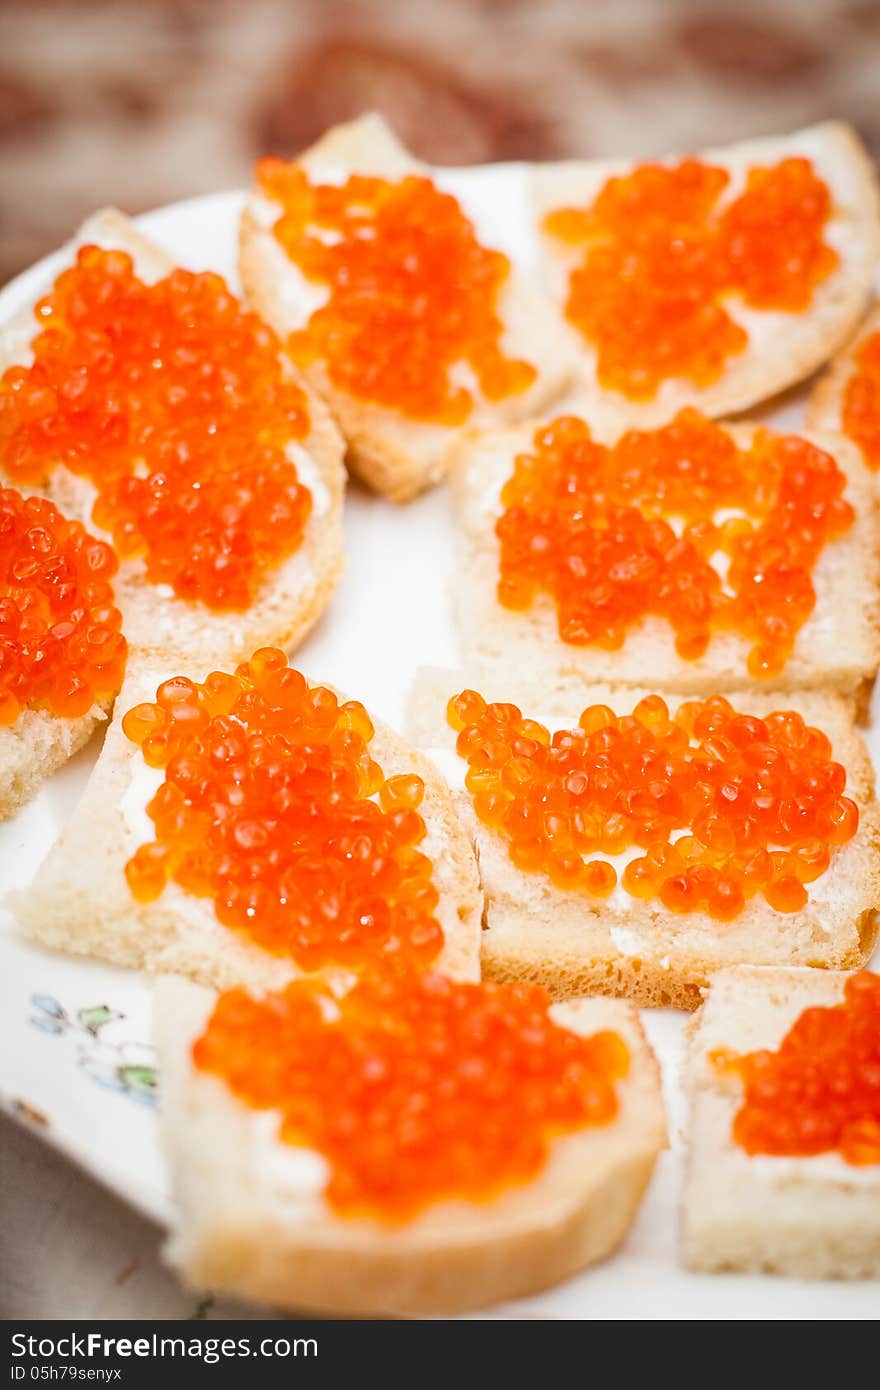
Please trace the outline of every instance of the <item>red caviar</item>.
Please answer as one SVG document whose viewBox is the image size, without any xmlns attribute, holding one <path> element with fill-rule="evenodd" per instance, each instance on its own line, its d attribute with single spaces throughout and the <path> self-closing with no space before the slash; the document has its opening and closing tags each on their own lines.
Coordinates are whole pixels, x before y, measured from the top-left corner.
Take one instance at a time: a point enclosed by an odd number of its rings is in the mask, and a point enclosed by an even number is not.
<svg viewBox="0 0 880 1390">
<path fill-rule="evenodd" d="M 427 176 L 409 176 L 395 182 L 352 174 L 342 185 L 312 184 L 303 168 L 268 158 L 257 165 L 257 181 L 264 194 L 284 208 L 274 227 L 275 238 L 308 278 L 328 287 L 328 298 L 289 343 L 293 355 L 303 364 L 321 358 L 336 388 L 418 420 L 456 426 L 468 418 L 474 406 L 476 385 L 487 400 L 495 401 L 523 392 L 536 378 L 531 364 L 506 357 L 501 345 L 503 326 L 498 310 L 499 295 L 510 273 L 509 261 L 502 253 L 482 247 L 455 197 L 439 191 Z M 456 381 L 452 370 L 462 364 L 470 369 L 475 387 Z"/>
<path fill-rule="evenodd" d="M 127 650 L 111 582 L 119 565 L 111 546 L 89 534 L 80 523 L 66 519 L 49 500 L 23 496 L 12 488 L 0 488 L 0 727 L 13 724 L 24 707 L 42 708 L 62 717 L 75 718 L 86 714 L 96 702 L 115 695 L 122 681 Z"/>
<path fill-rule="evenodd" d="M 246 934 L 267 951 L 290 957 L 306 970 L 405 957 L 424 966 L 442 950 L 443 932 L 434 914 L 438 901 L 430 859 L 419 848 L 427 830 L 418 810 L 425 789 L 420 777 L 408 774 L 386 777 L 368 749 L 375 730 L 364 707 L 356 702 L 339 703 L 331 689 L 309 685 L 278 649 L 260 649 L 232 675 L 214 671 L 201 685 L 181 676 L 163 682 L 154 701 L 136 706 L 123 717 L 123 732 L 139 746 L 148 765 L 164 770 L 164 779 L 146 809 L 155 826 L 155 840 L 140 847 L 125 868 L 132 894 L 143 903 L 159 896 L 170 879 L 195 896 L 211 898 L 220 923 Z"/>
<path fill-rule="evenodd" d="M 86 246 L 35 308 L 40 330 L 32 342 L 33 364 L 8 368 L 0 382 L 0 465 L 15 482 L 40 482 L 59 464 L 88 479 L 98 492 L 92 519 L 111 535 L 121 558 L 142 557 L 150 581 L 170 584 L 180 597 L 199 600 L 212 609 L 246 609 L 269 571 L 298 548 L 311 511 L 311 497 L 285 450 L 308 434 L 307 400 L 283 362 L 276 337 L 230 293 L 221 276 L 178 270 L 149 285 L 140 280 L 127 253 Z"/>
<path fill-rule="evenodd" d="M 392 977 L 364 977 L 339 999 L 307 982 L 294 982 L 282 993 L 257 1001 L 240 989 L 222 995 L 192 1054 L 197 1068 L 220 1076 L 238 1098 L 255 1108 L 281 1111 L 280 1138 L 323 1154 L 331 1169 L 325 1198 L 339 1214 L 405 1222 L 430 1204 L 451 1199 L 484 1201 L 534 1178 L 545 1165 L 552 1140 L 586 1127 L 610 1123 L 619 1111 L 616 1083 L 629 1072 L 629 1053 L 620 1035 L 606 1030 L 585 1038 L 558 1025 L 549 1017 L 547 995 L 536 986 L 456 983 L 436 972 Z"/>
<path fill-rule="evenodd" d="M 519 455 L 501 495 L 504 510 L 495 527 L 499 542 L 498 600 L 509 609 L 528 609 L 540 593 L 549 594 L 556 605 L 560 638 L 569 643 L 619 649 L 630 630 L 647 617 L 660 617 L 671 625 L 679 655 L 689 660 L 703 656 L 714 632 L 734 631 L 751 643 L 747 669 L 753 677 L 775 676 L 784 668 L 801 627 L 815 606 L 812 570 L 825 545 L 847 532 L 854 512 L 843 496 L 847 478 L 830 455 L 802 438 L 759 431 L 749 448 L 738 447 L 728 432 L 690 408 L 661 430 L 628 432 L 610 449 L 592 440 L 587 424 L 574 417 L 562 417 L 536 431 L 532 453 Z"/>
<path fill-rule="evenodd" d="M 843 431 L 860 447 L 866 465 L 874 471 L 880 466 L 880 332 L 869 335 L 856 353 L 856 370 L 846 383 L 842 411 Z"/>
<path fill-rule="evenodd" d="M 726 300 L 737 295 L 749 308 L 797 313 L 809 308 L 815 287 L 835 270 L 839 258 L 822 238 L 831 210 L 830 192 L 806 158 L 787 158 L 772 167 L 752 168 L 743 191 L 731 201 L 721 202 L 730 178 L 726 171 L 691 158 L 671 167 L 645 163 L 626 176 L 610 177 L 588 209 L 563 208 L 546 216 L 543 229 L 571 246 L 583 246 L 583 258 L 570 276 L 566 315 L 597 351 L 599 384 L 636 400 L 651 400 L 664 380 L 682 377 L 701 389 L 720 378 L 728 358 L 746 349 L 749 335 L 727 310 Z"/>
<path fill-rule="evenodd" d="M 846 980 L 843 1002 L 831 1007 L 812 1007 L 804 1010 L 775 1050 L 762 1050 L 740 1056 L 718 1053 L 712 1056 L 721 1071 L 734 1071 L 742 1080 L 744 1097 L 733 1123 L 733 1139 L 749 1154 L 809 1156 L 836 1150 L 850 1165 L 861 1166 L 880 1163 L 880 976 L 860 971 Z"/>
<path fill-rule="evenodd" d="M 673 715 L 660 695 L 643 697 L 630 715 L 619 715 L 603 704 L 584 709 L 577 727 L 553 733 L 511 704 L 487 704 L 477 692 L 465 691 L 449 700 L 448 721 L 458 733 L 457 752 L 469 763 L 465 781 L 478 818 L 505 841 L 512 862 L 524 871 L 545 873 L 559 887 L 603 898 L 615 888 L 619 875 L 607 858 L 638 848 L 620 876 L 621 887 L 635 899 L 658 899 L 676 914 L 702 911 L 719 920 L 732 920 L 758 893 L 778 912 L 794 912 L 806 905 L 809 884 L 826 872 L 835 848 L 849 841 L 858 829 L 859 809 L 844 793 L 846 771 L 832 759 L 829 739 L 792 711 L 778 711 L 759 718 L 739 713 L 722 696 L 682 703 Z"/>
</svg>

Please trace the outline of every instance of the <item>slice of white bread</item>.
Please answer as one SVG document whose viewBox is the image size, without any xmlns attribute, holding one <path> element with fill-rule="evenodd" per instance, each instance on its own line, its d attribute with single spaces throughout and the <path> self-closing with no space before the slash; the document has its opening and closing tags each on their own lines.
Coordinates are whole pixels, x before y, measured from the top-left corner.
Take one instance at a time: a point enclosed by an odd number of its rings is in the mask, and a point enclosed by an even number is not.
<svg viewBox="0 0 880 1390">
<path fill-rule="evenodd" d="M 193 897 L 171 882 L 154 902 L 138 903 L 130 892 L 123 868 L 139 845 L 155 838 L 145 809 L 163 776 L 146 766 L 139 748 L 124 734 L 121 721 L 130 707 L 155 697 L 157 686 L 170 675 L 185 673 L 201 681 L 211 667 L 132 660 L 100 757 L 69 823 L 37 873 L 31 887 L 8 903 L 26 935 L 51 948 L 103 958 L 119 965 L 182 973 L 221 989 L 240 983 L 257 989 L 277 986 L 301 972 L 288 957 L 271 954 L 244 936 L 219 924 L 210 899 Z M 387 775 L 413 771 L 425 780 L 425 793 L 420 809 L 428 830 L 420 847 L 434 862 L 433 880 L 441 899 L 435 914 L 445 933 L 445 945 L 437 965 L 452 975 L 478 979 L 481 900 L 476 869 L 468 838 L 458 821 L 449 791 L 431 763 L 389 729 L 378 724 L 370 750 Z"/>
<path fill-rule="evenodd" d="M 632 1055 L 629 1076 L 616 1084 L 621 1107 L 615 1121 L 554 1140 L 547 1165 L 535 1180 L 485 1203 L 447 1201 L 430 1208 L 403 1226 L 389 1227 L 373 1219 L 340 1219 L 324 1201 L 321 1157 L 276 1139 L 276 1114 L 255 1112 L 232 1096 L 219 1078 L 197 1070 L 191 1060 L 191 1044 L 202 1032 L 215 998 L 210 992 L 181 980 L 161 979 L 154 990 L 154 1021 L 160 1068 L 163 1139 L 171 1170 L 179 1219 L 165 1254 L 186 1283 L 281 1308 L 345 1315 L 420 1315 L 453 1313 L 536 1292 L 607 1256 L 625 1238 L 666 1137 L 658 1069 L 634 1009 L 618 1001 L 595 998 L 554 1007 L 556 1022 L 586 1035 L 609 1027 L 621 1033 Z"/>
<path fill-rule="evenodd" d="M 580 368 L 575 393 L 580 408 L 588 411 L 597 433 L 614 435 L 627 425 L 661 423 L 684 404 L 693 404 L 712 417 L 740 411 L 783 390 L 815 370 L 848 338 L 866 307 L 880 255 L 877 184 L 873 164 L 855 132 L 843 122 L 830 121 L 783 136 L 772 136 L 699 152 L 699 159 L 724 168 L 731 177 L 722 201 L 734 198 L 742 191 L 749 168 L 773 164 L 787 157 L 806 157 L 829 188 L 834 206 L 823 237 L 839 256 L 839 266 L 815 288 L 810 308 L 797 314 L 751 310 L 736 296 L 726 296 L 724 305 L 731 317 L 749 333 L 745 351 L 728 359 L 723 375 L 714 383 L 701 389 L 685 379 L 666 379 L 651 402 L 633 402 L 621 393 L 600 388 L 596 374 L 596 352 L 583 336 L 571 329 L 578 343 Z M 562 207 L 588 207 L 610 177 L 629 173 L 636 165 L 619 161 L 570 161 L 534 167 L 532 182 L 533 212 L 538 229 L 547 214 Z M 567 298 L 570 270 L 581 261 L 582 247 L 570 247 L 544 232 L 541 241 L 546 281 L 561 311 Z"/>
<path fill-rule="evenodd" d="M 693 1270 L 770 1272 L 798 1278 L 863 1278 L 880 1276 L 880 1164 L 857 1168 L 832 1152 L 813 1157 L 749 1156 L 732 1138 L 732 1123 L 742 1099 L 741 1083 L 733 1076 L 721 1074 L 708 1058 L 713 1049 L 729 1049 L 737 1053 L 776 1048 L 804 1008 L 832 1006 L 842 1002 L 846 974 L 805 969 L 773 969 L 742 966 L 720 972 L 713 980 L 701 1010 L 688 1025 L 689 1045 L 685 1074 L 690 1103 L 688 1165 L 682 1212 L 681 1244 L 684 1263 Z"/>
<path fill-rule="evenodd" d="M 811 393 L 807 413 L 807 422 L 810 428 L 839 431 L 843 429 L 842 417 L 846 388 L 856 369 L 856 356 L 867 338 L 880 331 L 880 304 L 875 304 L 870 311 L 859 323 L 855 333 L 842 347 L 816 382 Z"/>
<path fill-rule="evenodd" d="M 880 904 L 880 809 L 874 798 L 874 776 L 867 750 L 853 723 L 852 706 L 833 694 L 805 693 L 783 698 L 747 691 L 730 698 L 736 710 L 760 716 L 778 708 L 798 710 L 808 724 L 822 729 L 832 742 L 833 755 L 847 770 L 846 792 L 860 807 L 860 826 L 854 838 L 834 853 L 828 871 L 809 886 L 809 901 L 803 910 L 786 915 L 773 910 L 760 896 L 751 899 L 732 922 L 718 922 L 703 912 L 673 914 L 657 899 L 638 901 L 618 886 L 605 901 L 558 888 L 545 873 L 524 873 L 511 862 L 505 842 L 477 819 L 463 781 L 468 764 L 455 753 L 456 736 L 445 719 L 448 698 L 466 688 L 477 689 L 487 700 L 512 701 L 552 730 L 575 727 L 583 707 L 605 703 L 618 713 L 628 713 L 648 691 L 599 685 L 580 692 L 575 704 L 548 685 L 542 704 L 526 701 L 514 683 L 484 682 L 474 675 L 427 669 L 419 673 L 410 702 L 409 731 L 415 743 L 429 751 L 456 794 L 460 814 L 474 839 L 486 903 L 482 947 L 483 974 L 501 980 L 526 980 L 543 985 L 555 999 L 596 992 L 629 996 L 643 1006 L 698 1007 L 701 988 L 720 967 L 742 963 L 850 968 L 865 964 L 877 939 Z M 681 702 L 667 696 L 671 709 Z"/>
<path fill-rule="evenodd" d="M 303 369 L 314 388 L 328 401 L 348 444 L 348 462 L 352 472 L 374 490 L 396 501 L 405 501 L 437 481 L 445 474 L 447 450 L 459 431 L 455 428 L 416 421 L 386 408 L 351 396 L 334 387 L 324 364 L 319 361 Z M 538 370 L 536 380 L 526 391 L 498 402 L 477 401 L 469 425 L 527 418 L 561 393 L 571 376 L 572 360 L 558 341 L 557 315 L 544 294 L 514 265 L 499 297 L 499 314 L 505 327 L 500 344 L 508 356 L 527 360 Z M 257 189 L 250 194 L 242 216 L 240 242 L 240 277 L 250 303 L 282 338 L 304 327 L 315 309 L 327 298 L 327 292 L 304 276 L 279 243 L 272 229 L 282 209 Z M 433 171 L 408 154 L 379 115 L 369 115 L 332 129 L 295 161 L 316 181 L 339 182 L 352 173 L 394 180 L 419 173 L 437 178 L 442 188 L 442 171 Z"/>
<path fill-rule="evenodd" d="M 147 582 L 142 559 L 124 560 L 114 582 L 117 603 L 124 613 L 124 630 L 131 648 L 174 653 L 197 664 L 236 659 L 261 646 L 276 645 L 291 648 L 300 643 L 329 603 L 343 567 L 342 506 L 345 478 L 342 440 L 323 402 L 302 381 L 292 364 L 285 359 L 287 369 L 307 393 L 311 432 L 292 454 L 301 481 L 312 491 L 313 509 L 300 548 L 269 577 L 253 605 L 245 613 L 218 613 L 199 603 L 176 597 L 168 587 Z M 13 365 L 27 365 L 31 359 L 29 344 L 39 330 L 32 308 L 63 267 L 73 262 L 78 248 L 87 244 L 129 252 L 138 275 L 150 283 L 168 273 L 175 264 L 162 249 L 145 238 L 121 212 L 107 208 L 88 219 L 63 251 L 63 263 L 28 304 L 0 330 L 0 372 Z M 78 517 L 96 531 L 90 517 L 96 493 L 91 482 L 59 467 L 31 491 L 44 491 L 66 515 Z"/>
<path fill-rule="evenodd" d="M 630 629 L 623 647 L 611 653 L 597 646 L 577 646 L 560 640 L 556 607 L 550 595 L 539 595 L 525 612 L 507 610 L 498 603 L 499 543 L 494 528 L 501 511 L 500 492 L 512 473 L 517 454 L 532 450 L 535 426 L 525 425 L 470 435 L 457 448 L 449 477 L 460 535 L 460 557 L 452 590 L 465 665 L 485 670 L 500 687 L 509 676 L 540 700 L 543 691 L 567 685 L 572 690 L 597 682 L 643 685 L 648 671 L 654 688 L 687 693 L 720 693 L 750 684 L 746 661 L 751 644 L 733 631 L 714 634 L 704 655 L 691 661 L 676 654 L 673 628 L 661 617 L 648 616 Z M 855 446 L 838 435 L 806 435 L 831 454 L 847 477 L 846 495 L 856 514 L 847 533 L 824 547 L 813 571 L 817 605 L 799 632 L 792 654 L 780 676 L 755 683 L 757 689 L 827 688 L 854 695 L 866 707 L 880 658 L 880 522 L 874 481 Z M 741 424 L 725 426 L 740 447 L 748 447 L 759 426 Z"/>
<path fill-rule="evenodd" d="M 99 726 L 107 719 L 113 703 L 112 698 L 101 698 L 82 716 L 71 718 L 58 715 L 49 709 L 25 706 L 11 725 L 0 726 L 0 820 L 10 818 L 37 793 L 42 783 L 86 745 Z M 45 495 L 40 489 L 24 489 L 25 496 Z"/>
<path fill-rule="evenodd" d="M 87 714 L 77 718 L 65 718 L 43 709 L 25 708 L 12 725 L 0 728 L 0 820 L 10 817 L 36 793 L 42 783 L 64 764 L 87 743 L 99 725 L 107 718 L 110 702 L 97 703 Z"/>
</svg>

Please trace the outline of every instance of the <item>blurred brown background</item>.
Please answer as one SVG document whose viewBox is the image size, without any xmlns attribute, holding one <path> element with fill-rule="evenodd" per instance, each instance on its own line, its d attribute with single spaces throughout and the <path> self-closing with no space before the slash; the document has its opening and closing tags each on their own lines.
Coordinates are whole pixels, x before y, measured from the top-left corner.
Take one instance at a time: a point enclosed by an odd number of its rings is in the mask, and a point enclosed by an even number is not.
<svg viewBox="0 0 880 1390">
<path fill-rule="evenodd" d="M 332 122 L 371 107 L 382 109 L 419 154 L 442 163 L 567 155 L 653 154 L 785 129 L 830 115 L 849 117 L 880 156 L 880 4 L 873 0 L 514 0 L 0 0 L 0 282 L 63 240 L 80 217 L 111 200 L 134 213 L 184 196 L 243 184 L 257 153 L 295 151 Z"/>
</svg>

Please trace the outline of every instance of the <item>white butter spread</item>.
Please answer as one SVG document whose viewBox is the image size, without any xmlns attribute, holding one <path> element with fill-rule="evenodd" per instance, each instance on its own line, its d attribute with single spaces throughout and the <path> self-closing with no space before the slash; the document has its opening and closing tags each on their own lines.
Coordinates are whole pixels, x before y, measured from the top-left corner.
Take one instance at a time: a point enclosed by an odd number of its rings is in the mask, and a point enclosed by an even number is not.
<svg viewBox="0 0 880 1390">
<path fill-rule="evenodd" d="M 153 840 L 156 836 L 153 823 L 147 813 L 146 807 L 164 780 L 164 770 L 148 766 L 140 753 L 136 752 L 129 760 L 130 774 L 129 784 L 119 803 L 119 808 L 127 829 L 129 842 L 127 848 L 130 854 L 142 844 Z"/>
<path fill-rule="evenodd" d="M 312 497 L 313 509 L 313 517 L 323 517 L 329 512 L 331 504 L 331 494 L 310 454 L 302 445 L 292 442 L 285 447 L 285 454 L 289 461 L 295 465 L 300 482 L 308 489 Z"/>
<path fill-rule="evenodd" d="M 784 1186 L 803 1181 L 825 1184 L 840 1184 L 855 1188 L 874 1188 L 880 1200 L 880 1164 L 858 1166 L 847 1163 L 839 1153 L 831 1152 L 810 1156 L 747 1155 L 738 1146 L 735 1151 L 743 1169 L 747 1168 L 751 1177 L 767 1185 Z"/>
<path fill-rule="evenodd" d="M 612 942 L 620 954 L 630 957 L 638 956 L 644 952 L 645 944 L 638 932 L 615 926 L 610 928 L 610 934 Z"/>
<path fill-rule="evenodd" d="M 277 1110 L 251 1114 L 249 1120 L 256 1179 L 260 1189 L 270 1194 L 284 1218 L 295 1222 L 315 1212 L 316 1206 L 322 1199 L 330 1174 L 329 1166 L 321 1154 L 311 1149 L 287 1143 L 280 1138 L 281 1115 Z"/>
<path fill-rule="evenodd" d="M 126 855 L 130 858 L 140 845 L 151 842 L 155 839 L 155 828 L 145 809 L 164 779 L 164 770 L 148 766 L 139 751 L 129 759 L 130 775 L 129 784 L 119 802 L 119 807 L 127 832 Z M 174 882 L 168 882 L 158 901 L 158 905 L 175 913 L 184 928 L 215 931 L 221 927 L 210 899 L 189 894 Z"/>
<path fill-rule="evenodd" d="M 423 751 L 435 765 L 437 769 L 452 791 L 464 791 L 467 766 L 464 760 L 452 748 L 436 747 L 429 747 Z"/>
</svg>

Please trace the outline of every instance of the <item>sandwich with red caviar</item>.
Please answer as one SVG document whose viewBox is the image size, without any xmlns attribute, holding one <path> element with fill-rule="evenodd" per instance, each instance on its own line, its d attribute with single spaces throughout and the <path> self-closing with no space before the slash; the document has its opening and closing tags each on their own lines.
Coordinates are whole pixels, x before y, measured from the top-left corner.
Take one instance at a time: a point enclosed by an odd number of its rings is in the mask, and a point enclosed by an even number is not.
<svg viewBox="0 0 880 1390">
<path fill-rule="evenodd" d="M 544 692 L 602 682 L 643 686 L 647 672 L 655 689 L 708 695 L 753 684 L 764 689 L 832 688 L 866 706 L 880 659 L 880 542 L 875 485 L 854 444 L 840 435 L 784 434 L 751 424 L 722 425 L 688 408 L 663 427 L 629 430 L 611 445 L 599 442 L 587 420 L 574 416 L 475 435 L 461 444 L 450 475 L 462 549 L 453 592 L 465 664 L 543 697 Z"/>
<path fill-rule="evenodd" d="M 111 545 L 89 533 L 80 522 L 66 518 L 48 498 L 22 495 L 16 489 L 0 486 L 0 818 L 11 815 L 35 792 L 41 783 L 86 743 L 96 726 L 104 720 L 123 679 L 128 650 L 113 589 L 119 564 Z"/>
<path fill-rule="evenodd" d="M 283 1308 L 347 1315 L 446 1315 L 536 1292 L 607 1256 L 619 1245 L 634 1218 L 666 1133 L 658 1070 L 634 1009 L 622 1001 L 597 998 L 552 1007 L 540 988 L 453 981 L 437 971 L 368 972 L 346 991 L 311 981 L 294 981 L 283 991 L 257 997 L 239 989 L 217 996 L 184 980 L 161 979 L 155 994 L 155 1028 L 162 1079 L 162 1124 L 179 1216 L 166 1255 L 188 1283 Z"/>
<path fill-rule="evenodd" d="M 766 969 L 739 967 L 716 974 L 700 1011 L 692 1020 L 685 1077 L 690 1098 L 689 1149 L 682 1222 L 682 1254 L 688 1267 L 699 1270 L 774 1273 L 796 1278 L 878 1278 L 880 1270 L 880 976 L 867 972 L 845 974 L 805 969 Z"/>
<path fill-rule="evenodd" d="M 178 268 L 160 247 L 146 240 L 122 214 L 107 210 L 89 219 L 61 255 L 61 269 L 0 333 L 0 476 L 20 488 L 39 490 L 114 546 L 121 560 L 115 590 L 131 648 L 181 654 L 197 663 L 238 659 L 262 644 L 296 645 L 328 604 L 342 567 L 343 443 L 324 405 L 309 389 L 270 328 L 244 306 L 219 275 Z"/>
<path fill-rule="evenodd" d="M 249 302 L 285 341 L 309 382 L 329 403 L 345 437 L 351 470 L 373 489 L 397 501 L 406 500 L 444 476 L 449 446 L 463 428 L 530 417 L 565 387 L 571 368 L 550 302 L 499 249 L 486 242 L 458 198 L 443 190 L 441 175 L 414 160 L 377 115 L 334 128 L 291 163 L 267 158 L 256 167 L 256 185 L 245 207 L 241 225 L 240 274 Z"/>
<path fill-rule="evenodd" d="M 864 311 L 873 286 L 880 247 L 876 177 L 872 162 L 853 130 L 841 122 L 829 122 L 789 134 L 647 163 L 576 161 L 534 167 L 531 197 L 548 286 L 579 352 L 576 396 L 595 424 L 613 432 L 628 425 L 660 423 L 685 404 L 694 404 L 712 417 L 744 409 L 807 377 L 847 340 Z"/>
<path fill-rule="evenodd" d="M 880 821 L 870 760 L 847 703 L 834 696 L 806 693 L 793 700 L 752 693 L 687 700 L 619 687 L 593 687 L 575 713 L 512 703 L 509 688 L 465 689 L 453 673 L 424 672 L 413 693 L 412 733 L 444 772 L 475 840 L 486 904 L 482 948 L 484 973 L 496 979 L 538 981 L 557 999 L 596 991 L 629 996 L 644 1005 L 696 1008 L 701 988 L 718 968 L 741 963 L 852 968 L 866 963 L 876 942 L 880 889 Z"/>
<path fill-rule="evenodd" d="M 134 967 L 178 972 L 221 988 L 241 984 L 262 988 L 322 970 L 349 975 L 371 962 L 405 960 L 467 978 L 478 977 L 481 899 L 473 854 L 444 782 L 430 763 L 390 730 L 373 722 L 362 705 L 305 679 L 278 649 L 261 649 L 237 667 L 196 672 L 132 662 L 97 764 L 63 834 L 14 908 L 24 932 L 49 946 Z"/>
</svg>

